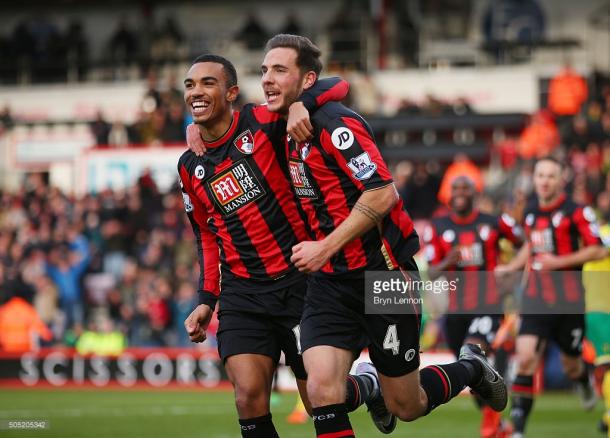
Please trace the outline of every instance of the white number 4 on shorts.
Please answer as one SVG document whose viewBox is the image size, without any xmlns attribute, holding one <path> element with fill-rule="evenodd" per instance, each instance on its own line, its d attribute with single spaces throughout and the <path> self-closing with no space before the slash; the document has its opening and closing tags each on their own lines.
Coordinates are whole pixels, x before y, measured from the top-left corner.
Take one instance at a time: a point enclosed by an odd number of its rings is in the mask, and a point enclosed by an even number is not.
<svg viewBox="0 0 610 438">
<path fill-rule="evenodd" d="M 392 350 L 393 355 L 399 355 L 400 340 L 398 338 L 396 324 L 391 324 L 393 325 L 389 325 L 387 330 L 383 344 L 383 348 L 387 350 Z"/>
</svg>

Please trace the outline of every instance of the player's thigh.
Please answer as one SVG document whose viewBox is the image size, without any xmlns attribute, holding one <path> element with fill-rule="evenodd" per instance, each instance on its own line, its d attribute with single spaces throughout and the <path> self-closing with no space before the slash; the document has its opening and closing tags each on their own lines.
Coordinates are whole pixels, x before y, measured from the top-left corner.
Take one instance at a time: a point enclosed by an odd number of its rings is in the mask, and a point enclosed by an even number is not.
<svg viewBox="0 0 610 438">
<path fill-rule="evenodd" d="M 404 376 L 419 368 L 420 361 L 419 350 L 420 319 L 418 315 L 412 314 L 384 315 L 366 314 L 363 322 L 370 341 L 369 350 L 370 357 L 378 372 L 390 377 L 397 377 Z"/>
<path fill-rule="evenodd" d="M 533 375 L 537 367 L 544 349 L 545 340 L 536 335 L 530 334 L 519 334 L 516 340 L 515 348 L 518 370 L 519 373 L 523 373 L 527 375 Z"/>
<path fill-rule="evenodd" d="M 560 348 L 562 353 L 568 358 L 579 358 L 581 354 L 585 328 L 585 320 L 583 314 L 566 314 L 564 315 L 558 315 L 554 327 L 552 339 L 556 342 Z"/>
<path fill-rule="evenodd" d="M 304 297 L 306 290 L 306 283 L 303 281 L 287 288 L 281 292 L 279 304 L 283 307 L 275 313 L 278 315 L 272 318 L 273 332 L 277 342 L 284 354 L 286 365 L 291 368 L 296 378 L 302 380 L 306 380 L 307 376 L 303 361 L 301 346 L 301 332 L 300 321 L 303 313 L 304 301 Z"/>
<path fill-rule="evenodd" d="M 339 382 L 344 386 L 346 378 L 354 359 L 354 355 L 352 351 L 325 345 L 308 348 L 303 354 L 303 358 L 307 372 L 308 380 L 315 380 L 329 384 Z"/>
<path fill-rule="evenodd" d="M 219 328 L 217 333 L 218 347 L 219 353 L 223 363 L 227 363 L 228 359 L 233 356 L 248 354 L 268 356 L 274 365 L 278 362 L 281 353 L 279 345 L 273 331 L 273 327 L 269 320 L 269 315 L 238 311 L 225 311 L 219 318 Z"/>
<path fill-rule="evenodd" d="M 228 357 L 225 363 L 225 369 L 229 378 L 232 383 L 251 386 L 256 386 L 260 388 L 270 388 L 275 370 L 275 364 L 269 356 L 257 354 L 239 354 Z"/>
<path fill-rule="evenodd" d="M 303 354 L 304 361 L 307 372 L 307 390 L 309 399 L 314 407 L 344 402 L 346 397 L 346 379 L 354 359 L 353 351 L 347 350 L 325 345 L 308 348 Z"/>
<path fill-rule="evenodd" d="M 364 308 L 361 296 L 362 292 L 356 287 L 362 284 L 354 282 L 320 278 L 310 276 L 303 313 L 299 327 L 300 345 L 305 357 L 308 350 L 317 347 L 333 347 L 338 350 L 343 350 L 351 352 L 352 356 L 359 354 L 361 350 L 369 344 L 369 340 L 362 323 Z"/>
<path fill-rule="evenodd" d="M 519 332 L 516 342 L 516 351 L 517 359 L 521 367 L 534 367 L 538 364 L 530 362 L 537 362 L 548 340 L 552 338 L 555 321 L 556 316 L 547 314 L 543 315 L 532 314 L 530 315 L 525 314 L 521 318 Z"/>
<path fill-rule="evenodd" d="M 235 390 L 236 403 L 240 414 L 249 417 L 256 414 L 265 415 L 269 410 L 269 402 L 273 377 L 276 363 L 271 357 L 265 355 L 255 354 L 239 354 L 228 357 L 225 363 L 225 368 L 230 381 L 233 385 Z"/>
</svg>

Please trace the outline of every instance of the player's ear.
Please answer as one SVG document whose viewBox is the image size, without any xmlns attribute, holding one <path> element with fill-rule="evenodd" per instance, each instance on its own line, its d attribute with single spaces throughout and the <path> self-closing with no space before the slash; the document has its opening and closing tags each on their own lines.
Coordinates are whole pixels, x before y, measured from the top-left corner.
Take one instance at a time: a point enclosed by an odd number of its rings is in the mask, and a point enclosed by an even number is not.
<svg viewBox="0 0 610 438">
<path fill-rule="evenodd" d="M 239 85 L 235 85 L 227 89 L 226 96 L 227 101 L 232 102 L 230 103 L 234 102 L 237 98 L 239 94 Z"/>
<path fill-rule="evenodd" d="M 313 71 L 309 71 L 305 73 L 303 83 L 303 89 L 306 90 L 312 87 L 315 83 L 317 79 L 317 74 Z"/>
</svg>

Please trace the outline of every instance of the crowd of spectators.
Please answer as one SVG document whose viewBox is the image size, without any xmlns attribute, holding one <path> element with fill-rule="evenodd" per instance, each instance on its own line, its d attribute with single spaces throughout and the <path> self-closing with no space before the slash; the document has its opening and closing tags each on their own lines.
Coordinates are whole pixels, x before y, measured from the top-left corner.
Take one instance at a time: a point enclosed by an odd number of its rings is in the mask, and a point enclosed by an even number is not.
<svg viewBox="0 0 610 438">
<path fill-rule="evenodd" d="M 95 120 L 91 122 L 90 127 L 97 147 L 114 147 L 162 145 L 169 146 L 180 144 L 184 144 L 186 125 L 191 119 L 185 108 L 182 89 L 178 87 L 177 75 L 172 74 L 168 75 L 164 84 L 159 84 L 156 74 L 150 72 L 147 79 L 147 87 L 141 100 L 138 114 L 135 122 L 131 124 L 126 124 L 119 120 L 110 123 L 100 110 Z"/>
<path fill-rule="evenodd" d="M 50 328 L 50 334 L 42 330 L 39 334 L 43 345 L 76 344 L 83 333 L 120 333 L 128 346 L 190 346 L 182 323 L 197 302 L 196 289 L 199 273 L 192 230 L 184 212 L 178 187 L 160 194 L 150 173 L 144 173 L 136 184 L 124 191 L 105 191 L 76 198 L 49 186 L 41 174 L 31 174 L 18 193 L 0 193 L 0 299 L 5 302 L 16 296 L 32 304 L 41 321 Z M 559 87 L 563 99 L 575 99 L 576 105 L 558 105 L 551 80 L 549 107 L 534 115 L 520 137 L 507 139 L 494 145 L 489 167 L 482 168 L 460 153 L 448 166 L 435 161 L 393 163 L 395 180 L 409 213 L 417 220 L 426 220 L 444 210 L 448 178 L 461 172 L 471 175 L 481 190 L 481 210 L 508 211 L 518 218 L 532 192 L 532 163 L 535 158 L 556 153 L 566 161 L 569 181 L 567 191 L 576 202 L 596 206 L 602 224 L 610 222 L 610 84 L 600 81 L 594 89 L 569 93 Z M 181 141 L 185 122 L 181 91 L 174 87 L 175 81 L 160 91 L 155 76 L 150 76 L 148 89 L 142 100 L 142 118 L 132 127 L 122 127 L 125 133 L 117 135 L 118 127 L 107 124 L 102 117 L 91 126 L 99 144 L 114 144 L 111 138 L 124 137 L 122 144 Z M 424 107 L 405 105 L 412 113 L 439 115 L 457 111 L 431 97 Z M 9 127 L 12 122 L 9 110 L 4 110 L 3 124 Z M 564 80 L 565 71 L 556 76 Z M 571 108 L 562 113 L 556 108 Z M 469 108 L 463 101 L 458 107 Z M 570 79 L 568 83 L 584 83 Z M 4 321 L 0 311 L 0 327 Z"/>
<path fill-rule="evenodd" d="M 9 34 L 0 34 L 0 59 L 4 60 L 0 69 L 0 82 L 14 83 L 25 73 L 32 82 L 45 82 L 66 81 L 69 67 L 74 68 L 74 73 L 83 78 L 89 66 L 89 41 L 81 21 L 75 19 L 68 23 L 64 29 L 60 29 L 54 21 L 41 14 L 19 21 Z"/>
<path fill-rule="evenodd" d="M 185 346 L 189 344 L 182 322 L 197 304 L 196 290 L 199 274 L 193 232 L 186 216 L 178 187 L 165 194 L 159 193 L 151 176 L 145 173 L 134 186 L 124 191 L 110 191 L 74 198 L 48 186 L 40 175 L 33 174 L 19 192 L 1 194 L 2 207 L 0 211 L 0 294 L 3 304 L 16 296 L 32 304 L 40 318 L 51 330 L 53 336 L 42 341 L 43 345 L 75 345 L 82 332 L 101 330 L 123 333 L 128 346 Z M 3 324 L 11 325 L 1 318 Z"/>
<path fill-rule="evenodd" d="M 327 65 L 366 71 L 370 66 L 370 30 L 384 28 L 383 50 L 379 50 L 375 67 L 415 67 L 419 65 L 419 42 L 424 24 L 429 27 L 428 34 L 448 39 L 467 36 L 464 30 L 469 28 L 471 3 L 452 0 L 438 0 L 431 5 L 414 2 L 395 2 L 371 11 L 368 4 L 359 0 L 342 0 L 326 20 L 305 24 L 298 11 L 288 10 L 278 27 L 275 22 L 267 22 L 259 11 L 247 11 L 229 24 L 231 28 L 217 36 L 207 34 L 199 28 L 187 28 L 176 15 L 164 15 L 151 4 L 144 4 L 128 13 L 110 18 L 109 34 L 99 35 L 95 27 L 84 14 L 65 24 L 57 18 L 62 12 L 33 12 L 30 16 L 15 17 L 17 23 L 0 31 L 0 59 L 8 62 L 0 62 L 0 83 L 41 83 L 85 80 L 89 77 L 109 80 L 143 77 L 153 68 L 186 62 L 204 50 L 216 47 L 244 50 L 245 58 L 251 53 L 262 50 L 267 39 L 277 33 L 305 34 L 321 44 L 328 41 Z M 246 60 L 246 68 L 258 70 L 258 61 L 252 63 Z M 204 29 L 209 25 L 203 19 L 200 27 Z M 452 25 L 446 25 L 450 15 Z"/>
<path fill-rule="evenodd" d="M 610 131 L 610 80 L 601 78 L 597 81 L 595 89 L 590 92 L 583 78 L 567 81 L 572 84 L 576 83 L 578 89 L 558 90 L 564 100 L 574 100 L 572 104 L 564 102 L 563 108 L 570 108 L 570 111 L 558 112 L 556 90 L 553 81 L 557 78 L 564 79 L 567 70 L 562 70 L 551 82 L 549 105 L 534 114 L 519 136 L 498 141 L 492 148 L 490 164 L 483 168 L 471 162 L 461 154 L 457 154 L 452 163 L 447 167 L 435 161 L 398 163 L 395 168 L 395 178 L 404 199 L 406 208 L 415 219 L 427 218 L 443 210 L 446 194 L 441 185 L 449 179 L 453 169 L 458 168 L 467 173 L 477 182 L 482 193 L 482 204 L 488 208 L 503 209 L 518 217 L 532 195 L 532 173 L 534 160 L 552 154 L 566 163 L 567 191 L 576 202 L 595 206 L 600 209 L 600 218 L 606 222 L 610 222 Z M 421 108 L 413 107 L 412 111 L 427 114 L 434 105 Z M 450 111 L 450 107 L 445 105 L 446 111 Z"/>
<path fill-rule="evenodd" d="M 170 16 L 164 17 L 159 23 L 154 20 L 153 14 L 145 12 L 142 16 L 144 24 L 139 31 L 125 18 L 119 19 L 115 29 L 107 41 L 104 41 L 102 53 L 94 60 L 91 56 L 91 40 L 93 36 L 91 30 L 86 28 L 82 21 L 75 18 L 62 27 L 50 17 L 40 14 L 23 18 L 8 32 L 0 33 L 0 60 L 5 60 L 0 67 L 0 82 L 8 83 L 25 82 L 44 83 L 85 80 L 92 66 L 118 68 L 128 65 L 139 66 L 143 75 L 153 66 L 158 66 L 183 60 L 188 57 L 188 50 L 185 45 L 185 37 L 175 19 Z"/>
</svg>

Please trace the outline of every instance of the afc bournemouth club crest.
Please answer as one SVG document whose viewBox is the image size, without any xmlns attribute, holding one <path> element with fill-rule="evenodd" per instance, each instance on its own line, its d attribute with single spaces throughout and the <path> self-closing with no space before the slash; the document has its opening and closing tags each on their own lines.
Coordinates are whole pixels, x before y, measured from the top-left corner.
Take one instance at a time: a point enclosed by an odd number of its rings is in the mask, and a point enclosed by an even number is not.
<svg viewBox="0 0 610 438">
<path fill-rule="evenodd" d="M 301 145 L 300 152 L 300 156 L 302 160 L 305 160 L 309 155 L 311 151 L 311 144 L 307 142 Z"/>
<path fill-rule="evenodd" d="M 234 144 L 238 150 L 244 154 L 252 154 L 254 145 L 253 137 L 250 131 L 251 130 L 247 130 L 242 133 L 234 140 Z"/>
</svg>

